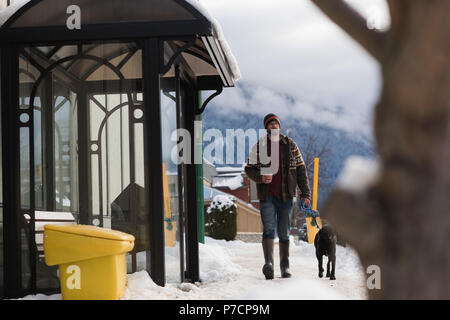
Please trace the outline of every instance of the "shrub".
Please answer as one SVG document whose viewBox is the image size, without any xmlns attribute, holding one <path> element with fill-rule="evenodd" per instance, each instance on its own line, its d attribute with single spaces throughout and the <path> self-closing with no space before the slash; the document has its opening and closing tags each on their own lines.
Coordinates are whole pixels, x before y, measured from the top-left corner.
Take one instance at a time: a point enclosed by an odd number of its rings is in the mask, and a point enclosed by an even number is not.
<svg viewBox="0 0 450 320">
<path fill-rule="evenodd" d="M 232 196 L 216 195 L 211 203 L 206 212 L 205 219 L 205 230 L 211 238 L 217 239 L 234 240 L 236 236 L 237 232 L 237 216 L 236 209 L 237 207 Z"/>
</svg>

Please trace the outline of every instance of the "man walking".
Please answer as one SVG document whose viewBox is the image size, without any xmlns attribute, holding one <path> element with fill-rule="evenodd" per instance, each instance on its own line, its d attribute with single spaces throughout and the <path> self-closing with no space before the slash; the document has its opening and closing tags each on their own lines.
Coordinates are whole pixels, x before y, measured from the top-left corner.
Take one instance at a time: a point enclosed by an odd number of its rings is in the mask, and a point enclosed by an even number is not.
<svg viewBox="0 0 450 320">
<path fill-rule="evenodd" d="M 274 279 L 274 241 L 276 228 L 279 239 L 280 267 L 282 279 L 292 276 L 289 270 L 289 222 L 293 207 L 293 199 L 296 195 L 297 185 L 301 191 L 300 195 L 308 205 L 311 197 L 306 167 L 297 144 L 290 138 L 280 133 L 280 119 L 274 114 L 270 113 L 264 117 L 264 126 L 268 134 L 260 139 L 251 149 L 245 171 L 248 177 L 256 182 L 257 194 L 260 201 L 260 211 L 263 227 L 263 235 L 262 244 L 265 262 L 262 272 L 267 279 Z"/>
</svg>

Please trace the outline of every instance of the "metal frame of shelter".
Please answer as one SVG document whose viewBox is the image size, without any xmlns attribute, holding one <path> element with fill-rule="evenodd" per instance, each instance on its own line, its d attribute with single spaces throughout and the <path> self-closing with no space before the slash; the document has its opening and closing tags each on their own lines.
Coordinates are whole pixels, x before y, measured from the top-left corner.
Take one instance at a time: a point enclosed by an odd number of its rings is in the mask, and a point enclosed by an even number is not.
<svg viewBox="0 0 450 320">
<path fill-rule="evenodd" d="M 12 298 L 38 292 L 54 292 L 54 289 L 36 285 L 40 277 L 35 239 L 35 210 L 57 211 L 58 196 L 63 197 L 55 182 L 59 169 L 55 164 L 55 150 L 60 150 L 61 157 L 76 152 L 77 199 L 70 200 L 77 205 L 75 210 L 71 207 L 78 223 L 104 226 L 102 204 L 97 215 L 93 214 L 92 188 L 98 188 L 99 203 L 103 203 L 106 185 L 101 177 L 93 184 L 93 156 L 98 157 L 96 170 L 102 178 L 104 148 L 102 134 L 108 120 L 118 109 L 126 115 L 126 125 L 128 129 L 140 124 L 143 129 L 143 174 L 146 188 L 140 189 L 134 186 L 136 179 L 136 147 L 129 147 L 130 200 L 142 194 L 143 202 L 128 200 L 132 232 L 143 225 L 145 234 L 146 269 L 157 284 L 162 286 L 166 284 L 165 263 L 165 223 L 162 157 L 163 140 L 162 136 L 161 95 L 171 98 L 176 106 L 176 127 L 186 129 L 194 138 L 194 121 L 203 111 L 209 101 L 222 92 L 223 87 L 234 87 L 234 79 L 228 59 L 214 30 L 213 21 L 191 0 L 132 0 L 128 1 L 48 0 L 31 0 L 12 15 L 0 29 L 1 105 L 3 193 L 3 261 L 4 297 Z M 180 237 L 180 281 L 199 281 L 197 183 L 196 165 L 183 163 L 178 165 L 177 183 Z M 71 99 L 76 101 L 77 116 L 71 127 L 77 133 L 76 146 L 60 139 L 61 130 L 55 123 L 55 113 Z M 81 9 L 81 29 L 69 30 L 66 24 L 68 16 L 66 9 L 69 5 L 78 5 Z M 95 133 L 91 122 L 91 104 L 95 104 L 105 115 Z M 122 102 L 110 108 L 107 104 L 109 99 L 99 100 L 103 93 L 119 95 Z M 141 64 L 136 74 L 125 74 L 125 66 L 131 62 Z M 201 105 L 198 93 L 203 90 L 216 91 Z M 34 182 L 38 178 L 45 182 L 38 200 Z M 24 205 L 24 180 L 29 183 L 28 205 Z M 135 146 L 134 129 L 129 129 L 128 146 Z M 35 163 L 42 158 L 42 172 L 35 171 Z M 25 180 L 22 166 L 25 160 L 29 169 Z M 40 137 L 35 134 L 37 120 L 41 126 Z M 136 272 L 136 258 L 133 254 L 131 269 Z M 23 60 L 31 67 L 22 68 Z M 136 213 L 140 210 L 145 213 L 141 217 Z M 97 74 L 109 76 L 100 79 Z"/>
</svg>

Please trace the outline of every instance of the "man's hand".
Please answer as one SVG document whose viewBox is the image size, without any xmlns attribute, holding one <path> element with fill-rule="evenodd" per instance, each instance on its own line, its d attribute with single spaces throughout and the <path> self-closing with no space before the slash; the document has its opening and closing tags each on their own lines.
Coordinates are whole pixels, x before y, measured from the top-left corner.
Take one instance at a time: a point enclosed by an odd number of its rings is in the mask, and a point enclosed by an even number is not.
<svg viewBox="0 0 450 320">
<path fill-rule="evenodd" d="M 310 203 L 310 199 L 306 198 L 302 198 L 304 202 L 305 205 L 309 205 Z"/>
<path fill-rule="evenodd" d="M 272 179 L 272 175 L 262 175 L 262 182 L 266 184 L 267 184 L 271 183 Z"/>
</svg>

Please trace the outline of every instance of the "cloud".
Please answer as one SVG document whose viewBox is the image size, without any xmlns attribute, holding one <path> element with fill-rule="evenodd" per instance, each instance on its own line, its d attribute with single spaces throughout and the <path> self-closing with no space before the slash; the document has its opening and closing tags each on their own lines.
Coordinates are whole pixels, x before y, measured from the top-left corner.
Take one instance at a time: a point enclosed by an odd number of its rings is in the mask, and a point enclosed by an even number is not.
<svg viewBox="0 0 450 320">
<path fill-rule="evenodd" d="M 242 87 L 227 89 L 214 101 L 225 108 L 239 111 L 244 106 L 246 111 L 260 115 L 274 110 L 273 105 L 278 113 L 301 115 L 319 123 L 330 123 L 348 130 L 358 130 L 362 132 L 370 132 L 372 113 L 380 92 L 381 84 L 380 68 L 377 62 L 308 0 L 285 0 L 281 1 L 269 0 L 201 0 L 203 4 L 221 24 L 226 38 L 239 64 L 242 74 Z M 365 1 L 347 0 L 366 17 L 374 16 L 378 26 L 386 28 L 389 23 L 387 8 L 385 0 L 369 0 Z M 336 119 L 338 107 L 343 108 L 339 115 L 342 119 Z M 247 88 L 251 88 L 251 100 L 246 94 Z"/>
<path fill-rule="evenodd" d="M 214 100 L 211 107 L 218 116 L 230 117 L 234 117 L 238 118 L 240 114 L 245 113 L 262 118 L 266 113 L 275 112 L 282 120 L 299 121 L 307 122 L 309 121 L 348 132 L 370 137 L 371 133 L 370 123 L 372 118 L 363 112 L 351 111 L 341 106 L 328 107 L 327 105 L 318 105 L 305 99 L 297 99 L 285 93 L 262 86 L 241 82 L 237 87 L 232 90 L 228 90 Z"/>
</svg>

